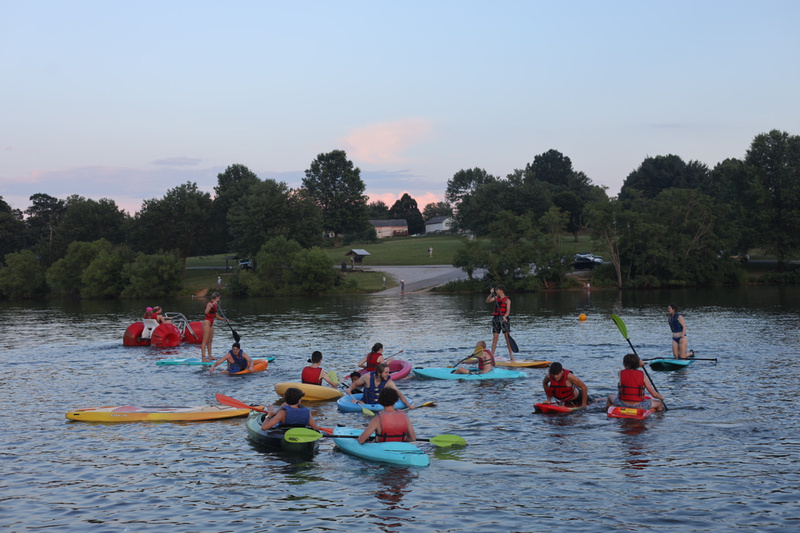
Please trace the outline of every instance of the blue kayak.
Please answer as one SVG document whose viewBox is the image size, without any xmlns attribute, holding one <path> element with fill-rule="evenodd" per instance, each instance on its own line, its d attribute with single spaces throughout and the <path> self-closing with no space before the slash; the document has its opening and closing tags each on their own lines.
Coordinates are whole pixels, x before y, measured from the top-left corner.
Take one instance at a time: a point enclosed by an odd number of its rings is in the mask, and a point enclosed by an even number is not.
<svg viewBox="0 0 800 533">
<path fill-rule="evenodd" d="M 661 359 L 654 359 L 649 361 L 648 363 L 653 370 L 664 371 L 679 370 L 687 367 L 694 363 L 694 359 L 689 358 L 685 359 L 669 358 L 663 358 Z"/>
<path fill-rule="evenodd" d="M 337 404 L 339 411 L 346 412 L 356 412 L 361 413 L 363 407 L 374 412 L 382 411 L 385 408 L 379 404 L 366 404 L 353 402 L 353 399 L 360 401 L 363 397 L 363 393 L 355 393 L 351 396 L 343 396 L 337 400 Z M 406 409 L 407 407 L 400 399 L 394 405 L 395 409 Z"/>
<path fill-rule="evenodd" d="M 411 442 L 386 442 L 382 443 L 370 442 L 359 444 L 356 438 L 337 438 L 335 437 L 348 435 L 357 437 L 364 430 L 344 427 L 335 427 L 333 431 L 333 440 L 335 445 L 346 453 L 367 460 L 404 466 L 412 466 L 421 467 L 428 466 L 430 462 L 430 457 Z"/>
<path fill-rule="evenodd" d="M 194 357 L 192 358 L 184 358 L 166 359 L 160 360 L 155 363 L 158 365 L 204 365 L 208 366 L 212 365 L 216 361 L 203 361 L 199 358 Z M 267 357 L 266 360 L 271 363 L 275 360 L 275 357 Z"/>
<path fill-rule="evenodd" d="M 528 375 L 524 372 L 505 369 L 496 367 L 484 374 L 463 374 L 453 373 L 453 368 L 414 368 L 414 372 L 417 376 L 435 379 L 456 380 L 481 380 L 526 378 Z"/>
</svg>

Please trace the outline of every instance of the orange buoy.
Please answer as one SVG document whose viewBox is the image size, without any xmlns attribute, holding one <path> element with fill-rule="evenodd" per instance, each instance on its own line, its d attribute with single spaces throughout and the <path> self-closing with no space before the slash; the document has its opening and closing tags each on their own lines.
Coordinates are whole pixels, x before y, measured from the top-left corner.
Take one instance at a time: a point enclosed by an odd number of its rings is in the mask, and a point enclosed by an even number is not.
<svg viewBox="0 0 800 533">
<path fill-rule="evenodd" d="M 586 321 L 587 317 L 586 316 L 584 313 L 581 313 L 579 316 L 579 320 L 582 321 Z"/>
</svg>

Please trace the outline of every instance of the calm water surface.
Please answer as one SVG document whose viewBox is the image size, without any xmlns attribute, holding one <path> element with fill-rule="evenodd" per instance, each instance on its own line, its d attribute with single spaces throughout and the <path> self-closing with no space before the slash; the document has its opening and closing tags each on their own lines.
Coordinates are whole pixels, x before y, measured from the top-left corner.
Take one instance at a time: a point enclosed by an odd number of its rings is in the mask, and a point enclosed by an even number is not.
<svg viewBox="0 0 800 533">
<path fill-rule="evenodd" d="M 799 392 L 794 363 L 800 354 L 800 289 L 794 287 L 618 293 L 602 291 L 512 296 L 512 333 L 526 358 L 558 360 L 584 380 L 595 395 L 612 393 L 627 344 L 609 317 L 614 312 L 624 319 L 632 342 L 642 357 L 666 356 L 671 348 L 665 308 L 673 301 L 685 312 L 691 346 L 699 357 L 718 357 L 719 363 L 699 361 L 682 372 L 650 372 L 657 388 L 666 395 L 669 411 L 641 422 L 608 419 L 602 408 L 567 416 L 533 415 L 532 404 L 545 398 L 540 385 L 545 370 L 533 369 L 526 380 L 462 383 L 407 379 L 399 387 L 418 403 L 435 399 L 437 406 L 410 412 L 419 436 L 456 433 L 470 442 L 465 449 L 441 449 L 422 443 L 433 460 L 427 469 L 402 468 L 367 463 L 341 453 L 326 439 L 311 462 L 255 449 L 248 443 L 243 419 L 197 423 L 87 423 L 66 421 L 63 413 L 74 408 L 108 405 L 195 405 L 213 403 L 216 392 L 249 402 L 274 402 L 274 383 L 297 380 L 311 350 L 323 351 L 323 367 L 343 375 L 353 369 L 375 341 L 384 343 L 386 355 L 399 351 L 416 366 L 448 366 L 470 353 L 477 340 L 490 340 L 490 311 L 482 295 L 409 294 L 401 297 L 366 296 L 305 299 L 222 300 L 229 317 L 251 356 L 277 356 L 266 373 L 237 377 L 208 373 L 197 368 L 156 366 L 157 359 L 199 356 L 199 346 L 188 345 L 166 350 L 122 347 L 122 333 L 146 305 L 158 303 L 198 321 L 204 302 L 193 299 L 162 302 L 52 302 L 37 304 L 0 302 L 0 398 L 5 408 L 0 424 L 3 444 L 0 454 L 0 527 L 8 531 L 346 531 L 664 531 L 736 530 L 795 531 L 800 527 L 800 435 L 795 397 Z M 325 424 L 367 425 L 363 415 L 338 413 L 334 404 L 315 404 L 314 416 Z M 214 351 L 221 355 L 231 344 L 231 331 L 219 324 Z"/>
</svg>

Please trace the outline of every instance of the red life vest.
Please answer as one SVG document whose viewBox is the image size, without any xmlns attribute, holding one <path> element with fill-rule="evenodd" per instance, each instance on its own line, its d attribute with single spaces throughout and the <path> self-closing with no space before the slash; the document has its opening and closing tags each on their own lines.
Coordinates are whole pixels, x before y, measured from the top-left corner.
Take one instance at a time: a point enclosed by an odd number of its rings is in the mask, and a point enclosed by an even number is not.
<svg viewBox="0 0 800 533">
<path fill-rule="evenodd" d="M 495 360 L 491 351 L 485 349 L 478 360 L 478 367 L 479 371 L 483 371 L 486 366 L 490 364 L 493 368 L 495 365 Z M 488 359 L 483 355 L 488 354 Z"/>
<path fill-rule="evenodd" d="M 562 379 L 557 381 L 553 379 L 551 374 L 549 384 L 547 391 L 547 394 L 554 397 L 558 400 L 566 401 L 574 399 L 574 386 L 570 383 L 567 382 L 567 378 L 571 371 L 567 369 L 563 369 Z"/>
<path fill-rule="evenodd" d="M 496 297 L 495 300 L 497 304 L 494 311 L 493 315 L 505 316 L 507 312 L 507 307 L 508 295 L 503 297 Z"/>
<path fill-rule="evenodd" d="M 378 352 L 370 352 L 367 357 L 366 362 L 366 370 L 370 372 L 376 371 L 378 363 L 377 362 L 378 358 L 383 356 Z"/>
<path fill-rule="evenodd" d="M 624 369 L 620 372 L 620 382 L 618 386 L 618 395 L 619 399 L 628 402 L 641 402 L 644 398 L 644 373 L 638 370 Z"/>
<path fill-rule="evenodd" d="M 310 366 L 306 366 L 302 371 L 301 375 L 301 379 L 302 383 L 321 385 L 322 381 L 322 368 L 317 368 Z"/>
<path fill-rule="evenodd" d="M 390 412 L 382 411 L 379 412 L 381 428 L 380 432 L 376 434 L 376 438 L 377 442 L 399 442 L 404 441 L 407 435 L 407 430 L 408 424 L 406 414 L 400 411 L 395 411 Z"/>
<path fill-rule="evenodd" d="M 204 320 L 209 320 L 212 324 L 214 320 L 215 319 L 218 307 L 217 304 L 212 304 L 212 306 L 210 312 L 205 315 Z"/>
</svg>

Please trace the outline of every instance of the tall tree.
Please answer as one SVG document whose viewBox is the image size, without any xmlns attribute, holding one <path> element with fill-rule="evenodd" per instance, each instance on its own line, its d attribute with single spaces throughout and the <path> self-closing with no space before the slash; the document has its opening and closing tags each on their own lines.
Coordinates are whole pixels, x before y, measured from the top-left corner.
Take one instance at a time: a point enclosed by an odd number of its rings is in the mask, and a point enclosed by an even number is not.
<svg viewBox="0 0 800 533">
<path fill-rule="evenodd" d="M 218 183 L 214 189 L 216 193 L 212 203 L 213 207 L 213 222 L 211 228 L 210 243 L 215 253 L 222 253 L 228 251 L 231 241 L 235 236 L 229 228 L 228 214 L 231 208 L 243 197 L 248 194 L 250 188 L 261 182 L 258 176 L 242 164 L 234 164 L 227 167 L 225 171 L 217 176 Z"/>
<path fill-rule="evenodd" d="M 427 204 L 422 211 L 423 220 L 427 221 L 434 217 L 440 216 L 453 217 L 453 208 L 446 202 L 436 202 Z"/>
<path fill-rule="evenodd" d="M 639 190 L 643 197 L 648 199 L 655 198 L 661 191 L 671 188 L 696 189 L 702 187 L 709 180 L 709 171 L 706 165 L 696 161 L 690 161 L 688 165 L 679 156 L 671 154 L 664 156 L 647 157 L 638 168 L 628 175 L 621 189 L 619 197 L 623 202 L 629 202 L 633 197 L 631 189 Z"/>
<path fill-rule="evenodd" d="M 24 245 L 24 235 L 25 225 L 21 210 L 12 208 L 3 199 L 0 195 L 0 263 L 6 254 L 20 251 Z"/>
<path fill-rule="evenodd" d="M 29 198 L 32 204 L 25 212 L 28 216 L 26 220 L 26 235 L 27 247 L 32 248 L 37 256 L 48 267 L 56 258 L 53 252 L 53 236 L 56 228 L 65 210 L 65 205 L 64 201 L 43 193 L 36 193 Z"/>
<path fill-rule="evenodd" d="M 402 197 L 395 202 L 389 212 L 389 219 L 404 219 L 407 221 L 409 234 L 413 235 L 416 234 L 424 233 L 425 227 L 424 221 L 422 215 L 419 210 L 417 203 L 408 193 L 404 193 Z"/>
<path fill-rule="evenodd" d="M 476 168 L 473 169 L 461 170 L 455 173 L 453 177 L 448 181 L 445 195 L 446 201 L 458 208 L 458 205 L 474 192 L 477 188 L 481 186 L 497 180 L 497 178 L 489 174 L 484 169 Z"/>
<path fill-rule="evenodd" d="M 335 150 L 326 154 L 319 154 L 306 171 L 303 186 L 310 197 L 322 210 L 324 230 L 334 234 L 334 248 L 339 246 L 338 238 L 342 234 L 361 231 L 369 225 L 367 199 L 364 193 L 365 185 L 360 176 L 360 169 L 354 166 L 343 150 Z"/>
<path fill-rule="evenodd" d="M 125 229 L 130 217 L 125 211 L 118 207 L 113 200 L 105 198 L 98 201 L 84 198 L 78 195 L 72 195 L 66 199 L 64 212 L 54 232 L 53 243 L 54 256 L 60 258 L 64 257 L 70 244 L 77 241 L 88 242 L 104 239 L 112 244 L 121 244 L 126 240 Z"/>
<path fill-rule="evenodd" d="M 369 220 L 385 220 L 389 218 L 389 208 L 382 200 L 376 200 L 378 201 L 368 203 Z"/>
</svg>

